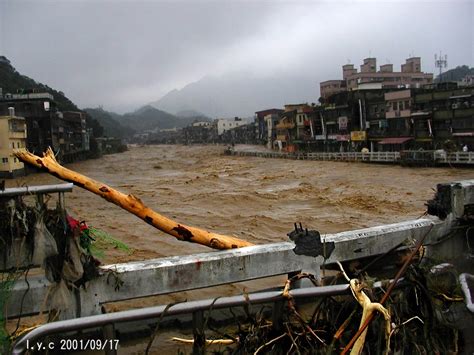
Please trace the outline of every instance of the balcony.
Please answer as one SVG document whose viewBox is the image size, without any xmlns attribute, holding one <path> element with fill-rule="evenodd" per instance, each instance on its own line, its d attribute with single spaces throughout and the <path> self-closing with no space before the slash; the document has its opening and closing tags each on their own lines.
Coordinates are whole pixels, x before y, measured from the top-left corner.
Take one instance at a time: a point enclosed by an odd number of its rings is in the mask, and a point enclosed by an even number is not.
<svg viewBox="0 0 474 355">
<path fill-rule="evenodd" d="M 10 131 L 8 135 L 9 138 L 12 139 L 25 139 L 27 136 L 25 132 L 26 131 L 16 132 L 12 132 Z"/>
<path fill-rule="evenodd" d="M 394 118 L 403 118 L 410 117 L 411 115 L 411 110 L 398 110 L 396 111 L 387 111 L 385 115 L 387 119 Z"/>
</svg>

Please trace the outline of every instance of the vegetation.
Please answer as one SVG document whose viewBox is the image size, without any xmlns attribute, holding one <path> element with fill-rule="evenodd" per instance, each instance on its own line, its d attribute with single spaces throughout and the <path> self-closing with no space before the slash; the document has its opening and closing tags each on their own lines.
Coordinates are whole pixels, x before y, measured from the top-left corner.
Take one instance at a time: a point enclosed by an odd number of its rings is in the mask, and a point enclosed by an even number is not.
<svg viewBox="0 0 474 355">
<path fill-rule="evenodd" d="M 191 115 L 176 116 L 164 111 L 162 111 L 150 105 L 146 105 L 133 112 L 122 115 L 107 111 L 101 108 L 90 108 L 84 109 L 88 114 L 99 122 L 104 128 L 104 135 L 125 138 L 131 136 L 138 131 L 156 131 L 162 129 L 168 129 L 185 127 L 195 121 L 208 121 L 209 118 L 198 113 Z"/>
<path fill-rule="evenodd" d="M 83 109 L 88 115 L 99 123 L 103 128 L 103 135 L 110 137 L 125 138 L 130 136 L 135 133 L 135 129 L 122 125 L 116 118 L 117 114 L 104 110 L 100 108 L 89 108 Z"/>
<path fill-rule="evenodd" d="M 27 93 L 35 91 L 40 92 L 46 92 L 51 94 L 56 102 L 60 111 L 74 111 L 78 112 L 82 111 L 61 91 L 58 91 L 44 84 L 37 82 L 33 79 L 21 74 L 14 68 L 6 57 L 0 55 L 0 86 L 4 94 L 10 93 L 14 94 L 19 93 Z M 100 137 L 104 133 L 104 129 L 98 121 L 89 115 L 86 115 L 87 125 L 88 127 L 93 129 L 94 137 Z"/>
<path fill-rule="evenodd" d="M 140 131 L 160 129 L 171 129 L 176 127 L 178 128 L 186 126 L 193 122 L 196 118 L 192 117 L 185 117 L 181 118 L 164 111 L 162 111 L 152 106 L 147 105 L 132 113 L 128 113 L 122 116 L 121 123 L 129 127 L 133 127 Z"/>
<path fill-rule="evenodd" d="M 456 81 L 460 81 L 467 75 L 474 75 L 474 68 L 470 68 L 466 65 L 461 65 L 463 66 L 457 66 L 456 68 L 452 69 L 449 70 L 436 77 L 435 82 Z"/>
</svg>

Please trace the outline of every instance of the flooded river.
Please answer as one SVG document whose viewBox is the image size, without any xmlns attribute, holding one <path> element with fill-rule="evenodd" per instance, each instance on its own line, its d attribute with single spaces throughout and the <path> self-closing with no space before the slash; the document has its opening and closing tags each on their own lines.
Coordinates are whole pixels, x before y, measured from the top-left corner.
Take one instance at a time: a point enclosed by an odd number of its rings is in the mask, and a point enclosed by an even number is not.
<svg viewBox="0 0 474 355">
<path fill-rule="evenodd" d="M 153 209 L 179 222 L 208 229 L 215 232 L 232 235 L 259 244 L 289 240 L 285 234 L 293 229 L 293 222 L 300 222 L 307 228 L 329 233 L 401 221 L 421 216 L 425 210 L 425 202 L 432 196 L 437 183 L 474 178 L 474 171 L 467 169 L 445 168 L 407 168 L 398 166 L 341 162 L 326 162 L 223 156 L 224 146 L 160 146 L 131 147 L 128 152 L 105 156 L 99 159 L 73 163 L 68 167 L 94 179 L 101 181 L 125 193 L 132 193 Z M 113 250 L 108 253 L 105 261 L 109 263 L 211 251 L 206 247 L 179 241 L 157 230 L 131 214 L 76 186 L 72 193 L 67 194 L 66 204 L 70 214 L 128 244 L 134 250 L 129 255 Z M 43 173 L 7 181 L 7 186 L 59 183 L 58 179 Z"/>
</svg>

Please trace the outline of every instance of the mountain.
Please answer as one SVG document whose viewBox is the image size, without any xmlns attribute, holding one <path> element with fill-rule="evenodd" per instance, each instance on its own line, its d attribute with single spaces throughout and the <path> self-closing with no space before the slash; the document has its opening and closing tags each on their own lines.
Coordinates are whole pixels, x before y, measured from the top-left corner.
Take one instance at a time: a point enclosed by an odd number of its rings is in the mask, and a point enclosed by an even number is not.
<svg viewBox="0 0 474 355">
<path fill-rule="evenodd" d="M 21 74 L 14 68 L 9 60 L 5 56 L 0 56 L 0 87 L 3 94 L 12 93 L 12 94 L 19 93 L 26 93 L 35 91 L 40 92 L 47 92 L 53 95 L 54 99 L 56 102 L 60 111 L 81 111 L 62 91 L 58 91 L 44 84 L 37 82 L 33 79 Z M 102 136 L 103 128 L 99 123 L 99 122 L 86 114 L 87 126 L 93 129 L 94 135 L 95 137 Z"/>
<path fill-rule="evenodd" d="M 93 118 L 97 120 L 104 129 L 104 135 L 111 137 L 125 138 L 134 134 L 135 130 L 127 126 L 125 126 L 120 123 L 121 115 L 111 112 L 106 111 L 101 108 L 86 108 L 83 110 Z"/>
<path fill-rule="evenodd" d="M 176 112 L 176 116 L 183 118 L 200 117 L 208 117 L 202 113 L 194 110 L 184 110 Z"/>
<path fill-rule="evenodd" d="M 462 65 L 464 66 L 457 66 L 456 68 L 452 69 L 449 70 L 436 77 L 435 82 L 454 81 L 460 81 L 467 75 L 474 75 L 474 68 L 470 68 L 466 65 Z"/>
<path fill-rule="evenodd" d="M 180 90 L 173 90 L 158 100 L 149 104 L 159 109 L 177 114 L 184 111 L 198 111 L 209 117 L 215 118 L 226 117 L 253 117 L 254 112 L 272 107 L 278 108 L 288 103 L 317 102 L 317 80 L 309 76 L 299 77 L 288 77 L 276 75 L 272 77 L 256 77 L 246 73 L 233 73 L 222 76 L 207 76 L 198 81 L 189 84 Z"/>
<path fill-rule="evenodd" d="M 156 108 L 150 105 L 146 105 L 133 112 L 122 115 L 115 114 L 115 119 L 122 125 L 133 129 L 137 131 L 150 131 L 160 129 L 182 128 L 188 125 L 198 119 L 194 116 L 190 117 L 178 117 L 174 115 Z M 207 120 L 209 119 L 203 116 L 198 118 L 201 120 Z"/>
<path fill-rule="evenodd" d="M 162 111 L 148 105 L 146 105 L 132 112 L 121 115 L 113 112 L 109 112 L 100 108 L 88 108 L 84 110 L 92 117 L 98 120 L 104 128 L 105 135 L 110 136 L 114 136 L 124 138 L 132 136 L 135 132 L 149 131 L 153 131 L 161 129 L 180 128 L 188 125 L 197 120 L 210 120 L 204 116 L 178 117 L 167 112 Z"/>
</svg>

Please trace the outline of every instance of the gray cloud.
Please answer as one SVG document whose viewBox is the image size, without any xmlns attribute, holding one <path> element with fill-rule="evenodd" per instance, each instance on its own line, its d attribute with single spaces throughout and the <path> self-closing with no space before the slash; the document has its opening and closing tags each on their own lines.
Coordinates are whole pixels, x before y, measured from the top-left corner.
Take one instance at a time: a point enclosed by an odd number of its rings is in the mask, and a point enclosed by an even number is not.
<svg viewBox="0 0 474 355">
<path fill-rule="evenodd" d="M 305 75 L 315 81 L 314 96 L 317 101 L 318 81 L 341 77 L 340 68 L 348 59 L 357 65 L 367 56 L 377 56 L 381 65 L 388 59 L 397 68 L 409 54 L 421 56 L 424 71 L 434 71 L 433 55 L 441 50 L 449 55 L 450 68 L 462 64 L 473 64 L 473 5 L 471 1 L 419 2 L 402 1 L 392 2 L 358 1 L 325 2 L 313 1 L 168 1 L 18 1 L 0 0 L 0 52 L 8 57 L 19 71 L 49 85 L 62 90 L 81 107 L 99 105 L 119 111 L 130 110 L 160 97 L 172 89 L 182 87 L 207 75 L 225 75 L 230 72 L 245 71 L 249 76 L 268 77 L 283 76 L 291 78 Z M 288 84 L 289 90 L 298 83 Z"/>
</svg>

